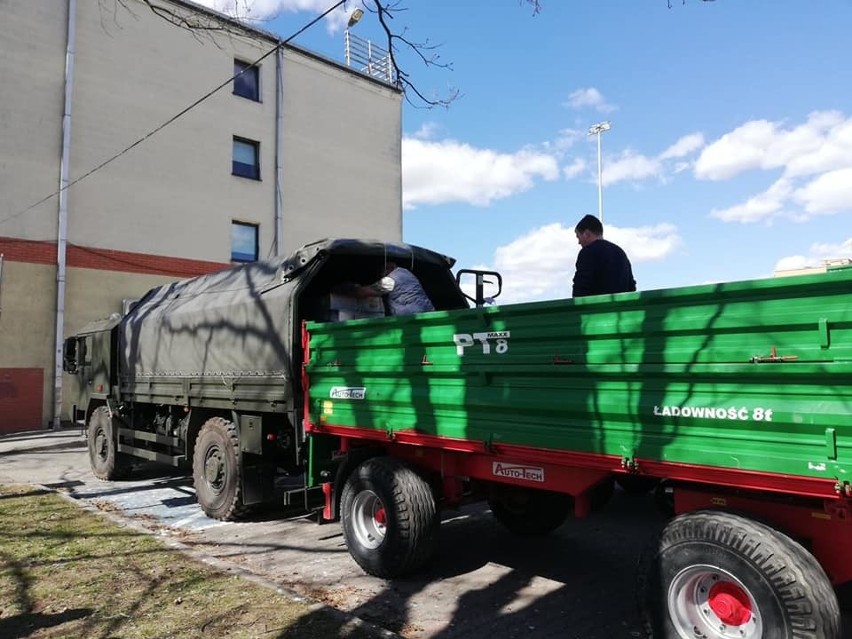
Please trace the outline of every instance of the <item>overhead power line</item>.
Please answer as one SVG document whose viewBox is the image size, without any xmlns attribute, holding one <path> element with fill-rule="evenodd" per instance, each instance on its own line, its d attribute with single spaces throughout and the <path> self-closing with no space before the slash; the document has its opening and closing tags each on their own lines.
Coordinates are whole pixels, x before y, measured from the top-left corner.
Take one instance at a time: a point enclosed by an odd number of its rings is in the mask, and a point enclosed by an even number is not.
<svg viewBox="0 0 852 639">
<path fill-rule="evenodd" d="M 0 225 L 25 214 L 93 175 L 136 147 L 140 145 L 167 127 L 231 83 L 251 68 L 254 67 L 312 26 L 324 18 L 333 11 L 344 4 L 347 0 L 340 0 L 332 6 L 303 26 L 297 31 L 245 67 L 240 71 L 215 87 L 173 116 L 131 144 L 69 183 L 35 202 L 24 209 L 4 218 L 0 219 Z"/>
</svg>

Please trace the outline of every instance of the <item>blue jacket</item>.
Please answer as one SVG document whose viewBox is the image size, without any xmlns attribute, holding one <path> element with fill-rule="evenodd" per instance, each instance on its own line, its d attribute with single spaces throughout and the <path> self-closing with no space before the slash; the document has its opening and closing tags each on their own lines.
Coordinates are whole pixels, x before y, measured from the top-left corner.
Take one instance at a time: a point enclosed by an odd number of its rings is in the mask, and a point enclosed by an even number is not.
<svg viewBox="0 0 852 639">
<path fill-rule="evenodd" d="M 404 315 L 435 310 L 434 307 L 416 276 L 406 269 L 398 267 L 385 276 L 393 280 L 393 288 L 387 294 L 389 310 L 392 315 Z"/>
</svg>

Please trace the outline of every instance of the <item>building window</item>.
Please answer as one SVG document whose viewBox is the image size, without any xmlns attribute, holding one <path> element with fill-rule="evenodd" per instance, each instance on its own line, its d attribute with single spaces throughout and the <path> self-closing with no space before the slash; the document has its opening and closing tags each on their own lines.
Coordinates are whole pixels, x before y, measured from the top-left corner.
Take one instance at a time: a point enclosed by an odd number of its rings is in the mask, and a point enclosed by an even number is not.
<svg viewBox="0 0 852 639">
<path fill-rule="evenodd" d="M 260 101 L 259 84 L 259 67 L 254 66 L 249 63 L 234 59 L 234 69 L 233 94 L 255 101 Z"/>
<path fill-rule="evenodd" d="M 235 175 L 260 180 L 259 154 L 259 143 L 255 141 L 234 137 L 233 141 L 232 174 Z"/>
<path fill-rule="evenodd" d="M 259 225 L 232 221 L 231 240 L 231 261 L 238 262 L 252 262 L 258 260 L 258 235 Z"/>
</svg>

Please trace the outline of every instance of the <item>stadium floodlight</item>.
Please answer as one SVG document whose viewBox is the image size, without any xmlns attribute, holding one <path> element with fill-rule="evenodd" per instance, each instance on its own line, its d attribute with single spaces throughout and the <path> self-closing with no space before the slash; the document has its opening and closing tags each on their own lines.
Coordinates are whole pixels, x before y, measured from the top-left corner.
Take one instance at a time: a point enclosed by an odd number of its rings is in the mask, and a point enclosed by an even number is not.
<svg viewBox="0 0 852 639">
<path fill-rule="evenodd" d="M 602 195 L 602 168 L 601 145 L 601 135 L 602 133 L 611 129 L 611 123 L 608 121 L 604 121 L 596 124 L 589 128 L 588 135 L 592 136 L 593 135 L 597 136 L 597 151 L 598 173 L 598 197 L 599 203 L 598 212 L 598 216 L 603 224 Z"/>
</svg>

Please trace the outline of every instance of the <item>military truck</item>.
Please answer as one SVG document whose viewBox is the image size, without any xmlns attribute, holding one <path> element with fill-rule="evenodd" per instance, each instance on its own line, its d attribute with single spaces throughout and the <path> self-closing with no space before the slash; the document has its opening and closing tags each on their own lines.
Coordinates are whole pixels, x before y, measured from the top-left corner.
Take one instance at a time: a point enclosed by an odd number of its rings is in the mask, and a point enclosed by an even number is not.
<svg viewBox="0 0 852 639">
<path fill-rule="evenodd" d="M 399 243 L 335 239 L 308 244 L 290 256 L 251 263 L 151 289 L 124 317 L 117 315 L 90 323 L 65 341 L 64 369 L 78 378 L 80 393 L 72 410 L 74 420 L 87 424 L 91 468 L 97 477 L 109 480 L 125 478 L 136 461 L 145 460 L 176 467 L 192 467 L 198 501 L 207 515 L 225 520 L 238 518 L 272 496 L 276 471 L 301 474 L 309 460 L 302 418 L 304 412 L 302 323 L 307 320 L 334 320 L 385 315 L 383 306 L 333 293 L 340 285 L 372 283 L 389 259 L 417 275 L 437 309 L 468 308 L 468 299 L 452 273 L 453 259 L 428 250 Z"/>
<path fill-rule="evenodd" d="M 453 260 L 418 247 L 338 240 L 309 245 L 291 257 L 248 265 L 153 290 L 125 317 L 93 325 L 69 341 L 69 368 L 89 381 L 78 411 L 87 420 L 92 467 L 98 477 L 119 478 L 133 457 L 175 464 L 191 463 L 199 504 L 209 516 L 231 520 L 269 496 L 275 472 L 302 473 L 305 491 L 321 494 L 319 517 L 340 520 L 351 556 L 369 574 L 391 579 L 421 568 L 436 552 L 441 508 L 486 499 L 496 520 L 518 535 L 543 535 L 605 504 L 617 478 L 625 489 L 652 488 L 674 517 L 640 559 L 638 593 L 646 628 L 655 637 L 841 637 L 837 587 L 852 581 L 851 537 L 852 269 L 834 269 L 822 274 L 499 306 L 481 305 L 486 274 L 471 272 L 480 286 L 472 309 L 451 271 Z M 437 310 L 412 316 L 330 320 L 328 294 L 340 279 L 367 281 L 387 258 L 410 267 L 422 281 Z"/>
</svg>

